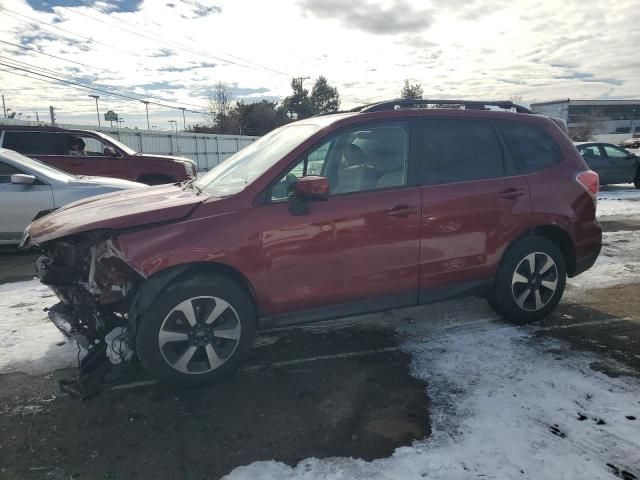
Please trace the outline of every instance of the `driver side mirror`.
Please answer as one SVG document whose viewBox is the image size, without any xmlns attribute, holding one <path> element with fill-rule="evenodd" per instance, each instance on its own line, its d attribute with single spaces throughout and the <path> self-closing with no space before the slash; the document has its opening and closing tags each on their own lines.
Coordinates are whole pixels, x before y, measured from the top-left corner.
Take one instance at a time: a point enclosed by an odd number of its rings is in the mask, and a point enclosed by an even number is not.
<svg viewBox="0 0 640 480">
<path fill-rule="evenodd" d="M 306 176 L 297 181 L 294 186 L 294 196 L 298 199 L 305 201 L 321 201 L 329 199 L 330 187 L 328 179 L 326 177 L 318 176 Z"/>
<path fill-rule="evenodd" d="M 11 175 L 11 184 L 28 185 L 32 185 L 36 182 L 36 177 L 32 175 L 24 174 L 15 174 Z"/>
<path fill-rule="evenodd" d="M 115 157 L 119 156 L 116 150 L 112 147 L 106 146 L 103 152 L 105 156 L 114 157 Z"/>
</svg>

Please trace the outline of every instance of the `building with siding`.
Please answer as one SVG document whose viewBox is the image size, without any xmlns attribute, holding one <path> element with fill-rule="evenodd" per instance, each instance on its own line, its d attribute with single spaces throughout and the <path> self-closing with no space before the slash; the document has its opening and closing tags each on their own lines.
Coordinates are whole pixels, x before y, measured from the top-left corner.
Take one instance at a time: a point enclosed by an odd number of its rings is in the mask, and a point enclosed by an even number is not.
<svg viewBox="0 0 640 480">
<path fill-rule="evenodd" d="M 586 122 L 592 122 L 594 129 L 593 134 L 619 134 L 640 135 L 640 100 L 577 100 L 566 99 L 543 102 L 531 103 L 531 110 L 535 113 L 561 118 L 566 121 L 570 130 L 578 127 Z"/>
</svg>

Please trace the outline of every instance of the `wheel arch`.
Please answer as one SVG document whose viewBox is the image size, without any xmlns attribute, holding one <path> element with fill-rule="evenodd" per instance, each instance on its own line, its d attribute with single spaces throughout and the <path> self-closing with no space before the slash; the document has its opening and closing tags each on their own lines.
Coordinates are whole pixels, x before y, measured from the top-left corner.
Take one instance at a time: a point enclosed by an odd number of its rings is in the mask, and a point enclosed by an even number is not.
<svg viewBox="0 0 640 480">
<path fill-rule="evenodd" d="M 191 263 L 176 265 L 156 273 L 142 282 L 134 295 L 129 311 L 129 318 L 134 324 L 141 315 L 148 310 L 155 298 L 175 282 L 198 275 L 223 275 L 229 278 L 245 291 L 251 299 L 257 312 L 258 306 L 256 293 L 250 281 L 239 271 L 233 267 L 226 264 L 215 262 L 193 262 Z"/>
<path fill-rule="evenodd" d="M 574 243 L 568 232 L 560 226 L 548 224 L 549 225 L 538 225 L 531 228 L 526 231 L 521 235 L 512 241 L 506 251 L 520 240 L 527 237 L 536 236 L 544 238 L 552 242 L 560 248 L 564 258 L 568 276 L 572 277 L 576 270 L 576 252 Z"/>
</svg>

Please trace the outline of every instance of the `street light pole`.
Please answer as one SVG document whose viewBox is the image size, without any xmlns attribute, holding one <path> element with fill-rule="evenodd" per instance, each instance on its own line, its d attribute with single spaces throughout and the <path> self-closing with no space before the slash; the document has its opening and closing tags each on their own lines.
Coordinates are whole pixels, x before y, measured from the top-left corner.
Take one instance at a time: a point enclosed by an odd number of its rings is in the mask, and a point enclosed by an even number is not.
<svg viewBox="0 0 640 480">
<path fill-rule="evenodd" d="M 2 94 L 2 102 L 4 114 L 4 117 L 6 120 L 7 116 L 7 110 L 6 108 L 4 94 Z"/>
<path fill-rule="evenodd" d="M 141 100 L 142 103 L 145 104 L 146 114 L 147 126 L 147 130 L 150 130 L 149 114 L 148 107 L 149 101 Z"/>
<path fill-rule="evenodd" d="M 185 111 L 185 107 L 180 107 L 181 111 L 182 109 L 183 119 L 183 130 L 187 131 L 186 130 L 186 124 Z"/>
<path fill-rule="evenodd" d="M 176 140 L 176 150 L 179 154 L 179 148 L 177 144 L 178 142 L 178 136 L 177 121 L 175 120 L 169 120 L 169 124 L 170 122 L 172 125 L 172 127 L 175 126 Z M 173 154 L 173 147 L 172 150 L 171 154 Z M 172 129 L 173 132 L 173 128 Z"/>
<path fill-rule="evenodd" d="M 98 120 L 98 124 L 99 128 L 101 126 L 99 109 L 98 104 L 98 99 L 101 98 L 97 95 L 90 94 L 88 96 L 95 99 L 97 116 Z"/>
</svg>

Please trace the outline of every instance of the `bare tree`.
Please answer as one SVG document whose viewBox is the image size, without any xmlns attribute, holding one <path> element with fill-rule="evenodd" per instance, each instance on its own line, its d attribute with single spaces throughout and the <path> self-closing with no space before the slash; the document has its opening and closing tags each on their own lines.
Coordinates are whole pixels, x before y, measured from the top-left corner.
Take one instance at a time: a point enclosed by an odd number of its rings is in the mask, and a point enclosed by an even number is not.
<svg viewBox="0 0 640 480">
<path fill-rule="evenodd" d="M 573 126 L 569 130 L 569 137 L 574 141 L 591 141 L 595 132 L 601 127 L 602 115 L 599 110 L 590 110 L 578 118 L 577 125 Z"/>
<path fill-rule="evenodd" d="M 221 134 L 228 133 L 231 126 L 228 120 L 232 105 L 233 95 L 228 86 L 221 82 L 217 82 L 209 94 L 209 110 L 213 117 L 214 128 Z"/>
</svg>

